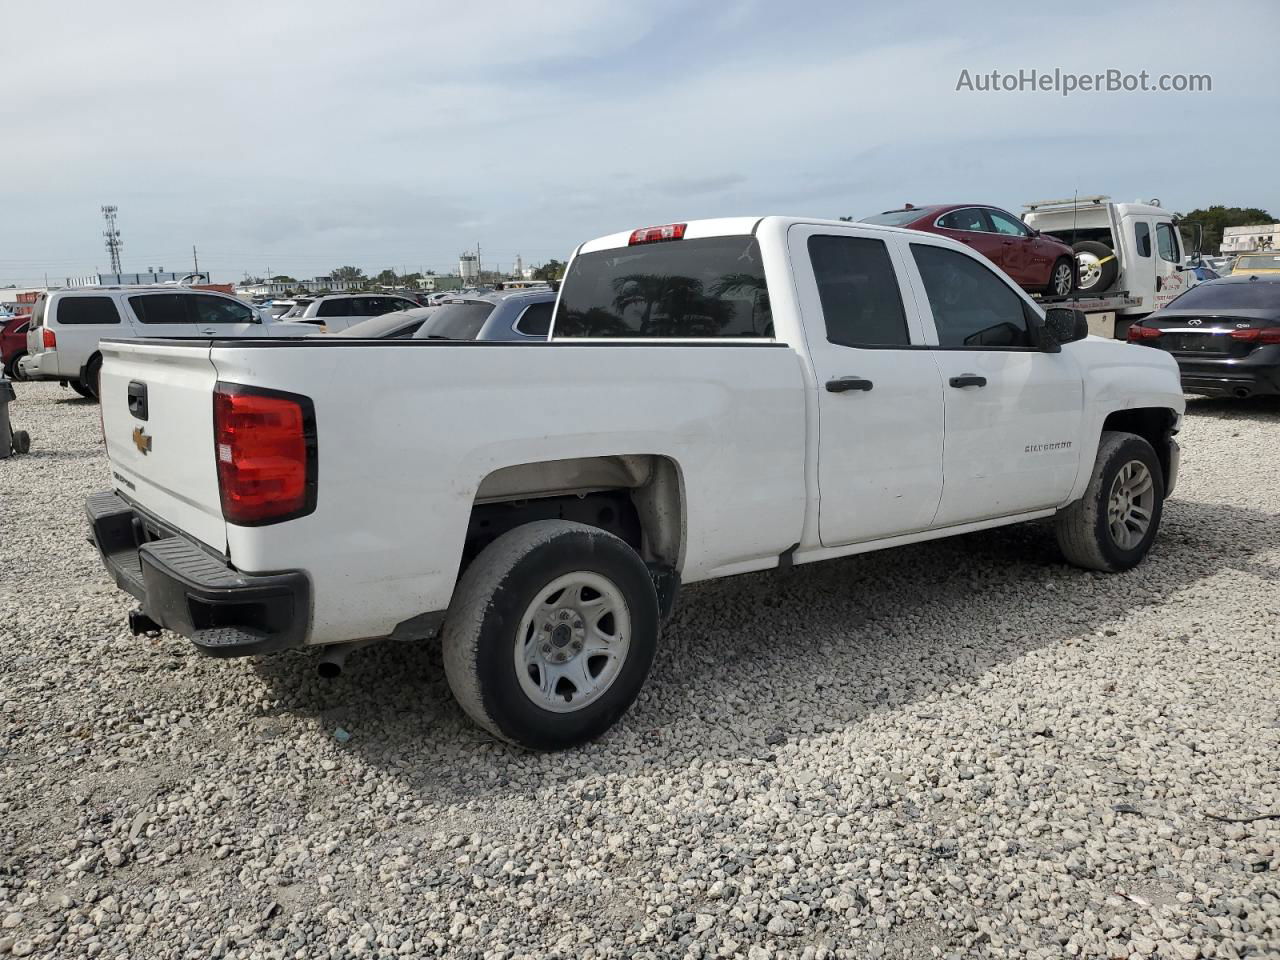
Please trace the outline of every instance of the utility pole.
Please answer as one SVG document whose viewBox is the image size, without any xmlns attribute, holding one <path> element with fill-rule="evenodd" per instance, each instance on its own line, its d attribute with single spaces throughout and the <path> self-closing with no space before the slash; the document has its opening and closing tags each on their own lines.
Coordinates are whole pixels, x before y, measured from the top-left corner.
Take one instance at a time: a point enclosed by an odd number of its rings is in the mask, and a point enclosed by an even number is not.
<svg viewBox="0 0 1280 960">
<path fill-rule="evenodd" d="M 199 274 L 198 258 L 197 253 L 196 246 L 193 244 L 192 250 L 193 254 L 193 273 Z"/>
<path fill-rule="evenodd" d="M 112 270 L 117 274 L 121 273 L 120 251 L 123 245 L 120 233 L 116 226 L 116 217 L 118 209 L 115 205 L 103 205 L 100 209 L 108 228 L 103 233 L 106 249 L 109 253 Z"/>
</svg>

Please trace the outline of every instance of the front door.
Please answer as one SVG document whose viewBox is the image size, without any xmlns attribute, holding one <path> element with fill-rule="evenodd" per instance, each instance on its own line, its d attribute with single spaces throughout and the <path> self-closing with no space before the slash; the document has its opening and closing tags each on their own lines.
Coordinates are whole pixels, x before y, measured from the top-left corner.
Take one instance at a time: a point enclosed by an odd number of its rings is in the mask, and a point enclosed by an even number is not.
<svg viewBox="0 0 1280 960">
<path fill-rule="evenodd" d="M 933 526 L 942 527 L 1055 507 L 1065 500 L 1075 480 L 1080 450 L 1083 408 L 1082 378 L 1070 344 L 1055 354 L 1041 352 L 1033 345 L 1031 331 L 1036 308 L 1004 278 L 977 258 L 941 245 L 910 241 L 911 254 L 919 269 L 918 301 L 929 306 L 934 330 L 928 331 L 940 369 L 946 422 L 942 494 Z"/>
<path fill-rule="evenodd" d="M 927 529 L 936 510 L 942 487 L 943 419 L 942 386 L 932 352 L 923 348 L 923 328 L 903 278 L 901 253 L 877 231 L 798 225 L 790 229 L 789 245 L 808 345 L 816 377 L 819 418 L 818 474 L 820 540 L 825 547 L 871 540 Z"/>
<path fill-rule="evenodd" d="M 985 211 L 991 223 L 993 232 L 998 236 L 1001 251 L 1000 259 L 996 261 L 1007 274 L 1019 284 L 1025 287 L 1036 285 L 1042 286 L 1047 283 L 1048 267 L 1035 262 L 1034 242 L 1027 228 L 1015 218 L 997 209 L 989 208 Z"/>
<path fill-rule="evenodd" d="M 1156 255 L 1153 259 L 1156 271 L 1154 309 L 1160 309 L 1187 290 L 1195 278 L 1191 271 L 1182 269 L 1182 253 L 1180 240 L 1177 229 L 1171 222 L 1157 221 L 1155 225 Z"/>
</svg>

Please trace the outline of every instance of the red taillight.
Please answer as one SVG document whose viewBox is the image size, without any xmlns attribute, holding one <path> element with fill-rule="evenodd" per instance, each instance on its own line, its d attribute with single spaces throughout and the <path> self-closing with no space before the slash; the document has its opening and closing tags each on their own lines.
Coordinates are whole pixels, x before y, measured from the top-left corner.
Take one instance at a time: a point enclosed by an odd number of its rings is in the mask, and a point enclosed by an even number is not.
<svg viewBox="0 0 1280 960">
<path fill-rule="evenodd" d="M 634 245 L 679 240 L 683 239 L 688 224 L 678 223 L 637 229 L 630 234 L 629 245 Z"/>
<path fill-rule="evenodd" d="M 56 334 L 50 329 L 46 327 L 42 329 L 42 344 L 45 349 L 56 349 Z"/>
<path fill-rule="evenodd" d="M 247 526 L 278 522 L 309 514 L 315 507 L 317 465 L 314 408 L 308 397 L 219 382 L 214 393 L 214 441 L 222 512 L 227 522 Z"/>
<path fill-rule="evenodd" d="M 1280 343 L 1280 326 L 1270 328 L 1248 329 L 1238 329 L 1231 331 L 1230 336 L 1234 339 L 1262 344 L 1275 344 Z"/>
<path fill-rule="evenodd" d="M 1163 331 L 1159 329 L 1144 327 L 1137 324 L 1133 324 L 1129 326 L 1127 333 L 1127 340 L 1131 342 L 1157 338 L 1163 335 Z"/>
</svg>

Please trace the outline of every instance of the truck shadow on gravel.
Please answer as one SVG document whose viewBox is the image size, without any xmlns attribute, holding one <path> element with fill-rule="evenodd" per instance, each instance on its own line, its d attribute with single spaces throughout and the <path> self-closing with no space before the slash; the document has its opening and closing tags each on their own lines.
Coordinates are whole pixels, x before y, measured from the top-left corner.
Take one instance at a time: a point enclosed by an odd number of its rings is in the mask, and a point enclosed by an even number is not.
<svg viewBox="0 0 1280 960">
<path fill-rule="evenodd" d="M 777 572 L 746 575 L 687 589 L 663 636 L 652 674 L 638 702 L 613 731 L 591 746 L 556 756 L 532 755 L 496 742 L 468 720 L 447 691 L 438 644 L 384 644 L 354 653 L 338 681 L 318 680 L 314 653 L 261 659 L 254 667 L 281 712 L 351 733 L 350 748 L 372 765 L 392 770 L 414 789 L 461 799 L 517 780 L 550 782 L 580 776 L 591 767 L 621 773 L 685 768 L 695 761 L 765 756 L 787 740 L 831 733 L 855 724 L 878 708 L 894 709 L 953 687 L 971 684 L 993 668 L 1040 648 L 1110 629 L 1183 588 L 1228 569 L 1280 583 L 1280 567 L 1256 558 L 1280 540 L 1280 517 L 1230 506 L 1172 500 L 1153 554 L 1136 571 L 1110 576 L 1077 570 L 1060 561 L 1050 524 L 1026 524 Z"/>
</svg>

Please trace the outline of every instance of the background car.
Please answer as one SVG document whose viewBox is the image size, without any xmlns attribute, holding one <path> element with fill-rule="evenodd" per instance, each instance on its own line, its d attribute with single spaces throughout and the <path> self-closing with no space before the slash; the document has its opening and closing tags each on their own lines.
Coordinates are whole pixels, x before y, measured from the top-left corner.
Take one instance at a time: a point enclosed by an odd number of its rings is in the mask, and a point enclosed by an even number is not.
<svg viewBox="0 0 1280 960">
<path fill-rule="evenodd" d="M 1060 298 L 1070 295 L 1077 283 L 1077 268 L 1074 252 L 1069 245 L 1056 238 L 1027 227 L 1018 217 L 1000 208 L 978 204 L 952 204 L 915 207 L 909 204 L 903 208 L 864 218 L 862 222 L 907 228 L 941 234 L 971 246 L 998 266 L 1026 291 Z"/>
<path fill-rule="evenodd" d="M 416 309 L 392 312 L 360 322 L 334 334 L 334 336 L 364 339 L 410 339 L 428 318 L 438 311 L 438 307 L 422 307 Z"/>
<path fill-rule="evenodd" d="M 27 353 L 26 335 L 30 322 L 30 316 L 17 316 L 7 315 L 0 318 L 0 369 L 3 369 L 4 375 L 14 380 L 22 379 L 17 367 L 19 359 Z"/>
<path fill-rule="evenodd" d="M 415 334 L 414 339 L 481 340 L 524 342 L 539 342 L 547 339 L 557 294 L 549 289 L 521 289 L 446 300 Z"/>
<path fill-rule="evenodd" d="M 1231 275 L 1254 274 L 1280 274 L 1280 252 L 1272 251 L 1243 254 L 1234 261 L 1231 271 Z"/>
<path fill-rule="evenodd" d="M 418 303 L 400 296 L 377 294 L 338 294 L 321 296 L 305 302 L 299 300 L 297 305 L 281 318 L 284 322 L 306 323 L 320 327 L 330 333 L 341 331 L 361 321 L 387 313 L 420 308 Z"/>
<path fill-rule="evenodd" d="M 1170 352 L 1179 365 L 1184 389 L 1189 393 L 1242 398 L 1254 395 L 1280 394 L 1280 273 L 1268 275 L 1234 276 L 1211 280 L 1191 288 L 1164 308 L 1129 326 L 1128 341 Z"/>
</svg>

